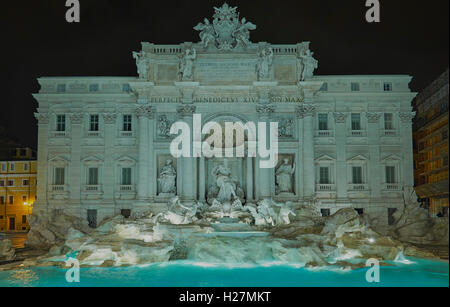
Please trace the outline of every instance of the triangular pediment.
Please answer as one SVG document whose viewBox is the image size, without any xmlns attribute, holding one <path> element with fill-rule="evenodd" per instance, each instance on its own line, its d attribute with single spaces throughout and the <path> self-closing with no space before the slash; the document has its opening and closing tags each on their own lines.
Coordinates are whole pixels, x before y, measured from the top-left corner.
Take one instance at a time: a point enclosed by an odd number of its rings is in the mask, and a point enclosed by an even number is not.
<svg viewBox="0 0 450 307">
<path fill-rule="evenodd" d="M 399 161 L 403 159 L 399 156 L 395 154 L 390 154 L 392 155 L 389 155 L 380 161 L 383 162 L 388 162 Z"/>
<path fill-rule="evenodd" d="M 368 158 L 363 155 L 357 155 L 347 160 L 349 162 L 367 161 L 369 160 Z"/>
<path fill-rule="evenodd" d="M 325 155 L 322 155 L 315 160 L 317 162 L 335 162 L 335 158 L 332 157 L 328 155 L 324 154 Z"/>
</svg>

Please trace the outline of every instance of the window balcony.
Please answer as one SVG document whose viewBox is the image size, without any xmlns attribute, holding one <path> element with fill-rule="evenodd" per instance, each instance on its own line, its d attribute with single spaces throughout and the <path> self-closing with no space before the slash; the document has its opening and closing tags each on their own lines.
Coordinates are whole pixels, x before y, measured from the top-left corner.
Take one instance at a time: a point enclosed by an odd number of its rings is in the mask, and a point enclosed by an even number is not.
<svg viewBox="0 0 450 307">
<path fill-rule="evenodd" d="M 382 130 L 381 132 L 381 136 L 388 137 L 396 137 L 397 135 L 397 131 L 395 130 Z"/>
<path fill-rule="evenodd" d="M 134 137 L 134 131 L 120 131 L 120 132 L 119 136 L 125 138 L 129 138 Z"/>
<path fill-rule="evenodd" d="M 84 191 L 87 192 L 101 192 L 101 185 L 85 185 L 84 187 Z"/>
<path fill-rule="evenodd" d="M 119 187 L 119 191 L 124 192 L 133 192 L 134 190 L 134 185 L 120 185 Z"/>
<path fill-rule="evenodd" d="M 349 184 L 348 187 L 348 191 L 369 191 L 369 185 L 367 184 Z"/>
<path fill-rule="evenodd" d="M 99 131 L 88 131 L 86 134 L 87 137 L 101 137 L 101 132 Z"/>
<path fill-rule="evenodd" d="M 317 137 L 333 137 L 334 135 L 334 134 L 333 130 L 316 130 L 315 135 Z"/>
<path fill-rule="evenodd" d="M 316 191 L 319 192 L 331 192 L 336 191 L 336 187 L 335 184 L 316 184 Z"/>
<path fill-rule="evenodd" d="M 388 191 L 402 191 L 402 188 L 400 184 L 394 184 L 388 183 L 390 184 L 384 184 L 383 190 Z"/>
<path fill-rule="evenodd" d="M 56 192 L 63 192 L 67 191 L 67 186 L 65 185 L 51 185 L 51 191 Z"/>
<path fill-rule="evenodd" d="M 70 135 L 68 131 L 53 131 L 52 134 L 53 137 L 58 138 L 62 138 L 69 137 Z"/>
<path fill-rule="evenodd" d="M 349 132 L 349 136 L 352 137 L 366 137 L 367 134 L 366 131 L 362 130 L 352 130 Z"/>
</svg>

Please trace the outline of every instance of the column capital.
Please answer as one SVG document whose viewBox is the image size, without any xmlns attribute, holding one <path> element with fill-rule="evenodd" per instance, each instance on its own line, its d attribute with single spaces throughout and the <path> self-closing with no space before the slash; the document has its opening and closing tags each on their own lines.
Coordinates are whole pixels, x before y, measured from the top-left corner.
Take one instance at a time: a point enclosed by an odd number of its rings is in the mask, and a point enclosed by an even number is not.
<svg viewBox="0 0 450 307">
<path fill-rule="evenodd" d="M 152 106 L 147 104 L 148 105 L 138 105 L 135 109 L 135 113 L 138 118 L 142 118 L 153 119 L 156 110 L 155 107 Z"/>
<path fill-rule="evenodd" d="M 196 108 L 194 105 L 182 105 L 177 107 L 177 112 L 179 116 L 179 117 L 183 118 L 184 117 L 192 117 L 195 112 Z"/>
<path fill-rule="evenodd" d="M 340 112 L 335 112 L 333 113 L 336 123 L 345 123 L 348 116 L 348 113 Z"/>
<path fill-rule="evenodd" d="M 46 113 L 40 112 L 38 113 L 34 113 L 35 118 L 38 120 L 38 124 L 48 124 L 49 122 L 49 113 Z"/>
<path fill-rule="evenodd" d="M 70 119 L 72 124 L 77 124 L 77 125 L 81 124 L 83 119 L 84 113 L 80 111 L 76 111 L 70 114 Z"/>
<path fill-rule="evenodd" d="M 260 104 L 256 106 L 256 110 L 259 115 L 262 116 L 269 116 L 273 113 L 275 112 L 275 108 L 273 105 L 269 104 Z"/>
<path fill-rule="evenodd" d="M 117 113 L 115 112 L 109 112 L 105 113 L 102 113 L 102 116 L 104 120 L 105 124 L 115 124 L 116 122 L 117 117 Z"/>
<path fill-rule="evenodd" d="M 316 109 L 315 105 L 311 104 L 304 104 L 302 105 L 297 107 L 295 111 L 297 118 L 303 119 L 302 118 L 310 116 L 313 117 L 315 116 Z"/>
<path fill-rule="evenodd" d="M 411 123 L 411 122 L 414 118 L 416 116 L 416 112 L 403 112 L 399 113 L 399 116 L 402 122 L 403 123 L 407 123 L 405 124 Z"/>
<path fill-rule="evenodd" d="M 375 112 L 368 112 L 367 111 L 366 116 L 368 120 L 368 123 L 378 123 L 380 118 L 381 118 L 381 113 Z"/>
</svg>

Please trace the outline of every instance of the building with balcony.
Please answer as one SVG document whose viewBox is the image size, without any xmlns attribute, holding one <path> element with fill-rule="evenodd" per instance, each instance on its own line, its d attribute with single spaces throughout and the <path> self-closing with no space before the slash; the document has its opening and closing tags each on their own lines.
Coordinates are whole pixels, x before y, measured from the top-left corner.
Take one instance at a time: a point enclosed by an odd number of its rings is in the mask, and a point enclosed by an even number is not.
<svg viewBox="0 0 450 307">
<path fill-rule="evenodd" d="M 13 148 L 9 150 L 8 158 L 0 159 L 0 231 L 25 231 L 29 230 L 28 216 L 32 213 L 32 208 L 36 198 L 37 163 L 36 158 L 36 152 L 29 148 Z"/>
<path fill-rule="evenodd" d="M 281 202 L 292 201 L 296 206 L 305 205 L 314 206 L 326 216 L 349 206 L 362 214 L 377 216 L 380 224 L 387 224 L 393 212 L 404 205 L 403 190 L 414 186 L 411 100 L 417 95 L 408 88 L 412 77 L 405 75 L 349 75 L 323 76 L 312 74 L 318 63 L 311 53 L 309 42 L 289 45 L 250 42 L 246 39 L 248 32 L 227 36 L 225 32 L 212 36 L 202 31 L 201 42 L 172 45 L 159 45 L 143 42 L 141 51 L 134 53 L 138 70 L 138 77 L 44 77 L 38 79 L 41 89 L 34 96 L 39 105 L 36 115 L 39 126 L 37 214 L 57 214 L 62 212 L 80 217 L 94 228 L 102 219 L 122 212 L 159 211 L 166 208 L 168 199 L 176 195 L 184 202 L 200 201 L 205 203 L 218 192 L 214 169 L 225 164 L 235 183 L 235 188 L 244 204 L 268 198 Z M 202 117 L 202 125 L 213 120 L 223 126 L 227 122 L 278 123 L 278 164 L 273 168 L 260 168 L 260 156 L 250 156 L 229 158 L 197 156 L 174 158 L 169 147 L 175 136 L 170 133 L 171 125 L 179 120 L 192 129 L 196 113 Z M 176 178 L 173 182 L 173 192 L 160 185 L 165 163 L 172 163 Z M 216 16 L 217 24 L 237 11 L 222 7 Z M 279 177 L 278 171 L 286 159 L 284 178 Z M 248 130 L 245 144 L 248 149 Z"/>
<path fill-rule="evenodd" d="M 421 93 L 417 97 L 413 102 L 414 107 L 417 111 L 417 116 L 414 125 L 414 143 L 415 179 L 416 191 L 418 195 L 429 209 L 431 216 L 448 216 L 449 196 L 449 139 L 448 135 L 449 131 L 448 123 L 449 117 L 449 69 L 443 74 Z"/>
</svg>

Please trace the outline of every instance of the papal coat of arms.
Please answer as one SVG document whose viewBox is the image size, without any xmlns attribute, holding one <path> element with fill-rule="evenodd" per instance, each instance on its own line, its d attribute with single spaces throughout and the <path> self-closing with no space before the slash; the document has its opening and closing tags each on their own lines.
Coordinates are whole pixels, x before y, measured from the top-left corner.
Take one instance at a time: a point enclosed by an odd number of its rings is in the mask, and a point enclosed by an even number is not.
<svg viewBox="0 0 450 307">
<path fill-rule="evenodd" d="M 250 30 L 256 29 L 256 26 L 250 22 L 247 22 L 245 18 L 240 19 L 239 14 L 237 11 L 237 7 L 231 7 L 226 3 L 220 8 L 214 7 L 215 11 L 212 24 L 206 17 L 203 23 L 199 23 L 194 29 L 201 32 L 200 33 L 201 44 L 206 48 L 210 46 L 214 46 L 221 50 L 230 50 L 239 46 L 246 47 L 250 42 Z"/>
</svg>

